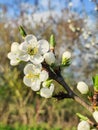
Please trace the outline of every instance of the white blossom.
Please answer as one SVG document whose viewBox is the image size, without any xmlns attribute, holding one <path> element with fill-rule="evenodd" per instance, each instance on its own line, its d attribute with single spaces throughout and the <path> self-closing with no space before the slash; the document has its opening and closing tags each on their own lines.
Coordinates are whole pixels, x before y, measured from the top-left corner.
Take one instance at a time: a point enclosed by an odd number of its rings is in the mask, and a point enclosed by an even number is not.
<svg viewBox="0 0 98 130">
<path fill-rule="evenodd" d="M 43 86 L 40 91 L 40 95 L 43 97 L 48 98 L 52 97 L 52 96 L 54 89 L 54 84 L 50 83 L 52 84 L 48 87 L 43 85 Z"/>
<path fill-rule="evenodd" d="M 49 49 L 49 43 L 45 40 L 41 40 L 37 41 L 36 37 L 32 35 L 27 35 L 25 38 L 25 40 L 22 44 L 21 42 L 19 49 L 20 47 L 20 50 L 24 52 L 23 55 L 20 56 L 20 59 L 24 61 L 29 61 L 29 59 L 32 63 L 37 64 L 41 64 L 39 63 L 43 62 L 44 58 L 43 56 Z"/>
<path fill-rule="evenodd" d="M 79 83 L 78 81 L 77 88 L 81 94 L 87 94 L 89 90 L 89 89 L 86 83 L 82 81 L 80 81 Z"/>
<path fill-rule="evenodd" d="M 53 52 L 48 52 L 44 54 L 44 56 L 46 63 L 50 65 L 54 63 L 55 63 L 55 59 L 56 61 L 55 56 Z"/>
<path fill-rule="evenodd" d="M 98 111 L 94 111 L 93 114 L 93 116 L 96 122 L 98 123 Z"/>
<path fill-rule="evenodd" d="M 90 124 L 86 121 L 81 121 L 78 125 L 77 130 L 90 130 Z"/>
<path fill-rule="evenodd" d="M 48 79 L 48 72 L 44 70 L 42 70 L 42 68 L 41 64 L 34 66 L 36 65 L 31 64 L 27 64 L 24 69 L 24 73 L 25 75 L 23 80 L 24 84 L 28 86 L 29 88 L 30 86 L 32 90 L 37 91 L 40 89 L 40 86 L 42 82 Z"/>
<path fill-rule="evenodd" d="M 13 44 L 12 42 L 11 48 L 11 52 L 7 53 L 9 54 L 7 55 L 10 60 L 10 64 L 14 66 L 14 65 L 18 65 L 18 64 L 20 61 L 19 57 L 20 53 L 19 47 L 19 43 L 15 42 Z"/>
</svg>

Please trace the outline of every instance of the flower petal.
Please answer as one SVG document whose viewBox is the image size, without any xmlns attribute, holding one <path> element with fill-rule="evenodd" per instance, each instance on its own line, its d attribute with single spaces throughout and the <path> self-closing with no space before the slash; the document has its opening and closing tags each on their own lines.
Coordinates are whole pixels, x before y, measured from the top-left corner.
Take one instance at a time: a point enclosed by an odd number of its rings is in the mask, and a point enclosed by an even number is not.
<svg viewBox="0 0 98 130">
<path fill-rule="evenodd" d="M 19 49 L 22 51 L 27 52 L 28 44 L 27 42 L 24 42 L 19 45 Z"/>
<path fill-rule="evenodd" d="M 46 54 L 44 53 L 48 52 L 49 48 L 49 44 L 48 41 L 44 40 L 39 40 L 38 42 L 40 46 L 39 47 L 41 55 L 42 54 Z"/>
<path fill-rule="evenodd" d="M 10 60 L 10 64 L 13 66 L 15 66 L 19 64 L 20 60 L 14 59 L 15 60 Z"/>
<path fill-rule="evenodd" d="M 47 80 L 49 76 L 47 71 L 43 70 L 42 72 L 41 70 L 40 76 L 40 80 L 43 81 Z"/>
<path fill-rule="evenodd" d="M 33 56 L 30 56 L 30 61 L 35 64 L 40 64 L 42 61 L 43 63 L 44 57 L 39 54 L 37 54 Z"/>
<path fill-rule="evenodd" d="M 31 87 L 32 81 L 29 77 L 28 79 L 27 76 L 24 76 L 23 81 L 26 86 Z"/>
<path fill-rule="evenodd" d="M 38 91 L 40 88 L 40 84 L 41 84 L 40 80 L 35 80 L 37 81 L 33 82 L 32 81 L 31 88 L 33 91 Z"/>
<path fill-rule="evenodd" d="M 35 73 L 36 74 L 40 73 L 42 68 L 41 64 L 35 66 L 34 64 L 30 63 L 26 65 L 24 69 L 24 72 L 25 76 L 27 74 Z"/>
<path fill-rule="evenodd" d="M 19 48 L 19 43 L 15 42 L 13 44 L 12 42 L 11 49 L 12 52 L 17 52 L 17 51 Z"/>
<path fill-rule="evenodd" d="M 52 92 L 49 88 L 45 87 L 43 87 L 42 89 L 41 87 L 40 94 L 41 96 L 46 98 L 50 98 L 52 96 Z"/>
<path fill-rule="evenodd" d="M 53 94 L 54 88 L 54 84 L 51 84 L 50 86 L 50 90 Z"/>
<path fill-rule="evenodd" d="M 32 68 L 35 66 L 32 64 L 27 64 L 24 69 L 24 73 L 25 75 L 30 73 L 35 70 Z"/>
<path fill-rule="evenodd" d="M 50 65 L 54 63 L 55 63 L 55 59 L 56 61 L 55 56 L 53 52 L 48 52 L 44 54 L 44 56 L 46 63 Z"/>
<path fill-rule="evenodd" d="M 13 59 L 17 58 L 17 54 L 16 54 L 13 52 L 9 52 L 7 56 L 9 59 Z"/>
<path fill-rule="evenodd" d="M 20 53 L 19 55 L 19 59 L 23 61 L 29 61 L 30 57 L 29 54 L 24 53 L 26 54 L 22 53 Z"/>
<path fill-rule="evenodd" d="M 28 43 L 37 43 L 37 40 L 35 36 L 33 35 L 28 35 L 25 37 L 25 41 Z"/>
<path fill-rule="evenodd" d="M 82 120 L 78 125 L 77 130 L 90 130 L 90 124 L 86 121 Z"/>
</svg>

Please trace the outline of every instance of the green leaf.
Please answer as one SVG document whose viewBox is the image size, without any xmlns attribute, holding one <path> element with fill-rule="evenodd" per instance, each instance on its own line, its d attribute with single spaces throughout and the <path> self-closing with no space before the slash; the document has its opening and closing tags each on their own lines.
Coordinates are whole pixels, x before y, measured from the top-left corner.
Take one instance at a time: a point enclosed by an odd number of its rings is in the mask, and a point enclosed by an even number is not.
<svg viewBox="0 0 98 130">
<path fill-rule="evenodd" d="M 81 120 L 85 120 L 85 121 L 89 119 L 85 116 L 79 113 L 76 113 L 76 114 Z"/>
</svg>

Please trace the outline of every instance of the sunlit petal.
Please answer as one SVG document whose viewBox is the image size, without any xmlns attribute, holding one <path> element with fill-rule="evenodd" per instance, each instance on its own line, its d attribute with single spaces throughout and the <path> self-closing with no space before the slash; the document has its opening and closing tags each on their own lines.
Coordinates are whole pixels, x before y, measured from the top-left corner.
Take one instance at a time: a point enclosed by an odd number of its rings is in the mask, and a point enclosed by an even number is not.
<svg viewBox="0 0 98 130">
<path fill-rule="evenodd" d="M 19 48 L 19 43 L 15 42 L 13 44 L 12 42 L 11 49 L 12 52 L 17 52 L 17 51 Z"/>
<path fill-rule="evenodd" d="M 33 56 L 30 56 L 30 61 L 35 64 L 40 64 L 42 61 L 43 63 L 44 57 L 39 54 L 37 54 Z"/>
<path fill-rule="evenodd" d="M 40 80 L 35 81 L 37 82 L 32 82 L 31 89 L 34 91 L 38 91 L 40 88 L 40 84 L 41 84 Z"/>
<path fill-rule="evenodd" d="M 19 49 L 22 51 L 27 52 L 28 43 L 24 42 L 19 45 Z"/>
<path fill-rule="evenodd" d="M 43 81 L 47 80 L 49 76 L 47 71 L 43 70 L 40 74 L 40 80 Z"/>
<path fill-rule="evenodd" d="M 26 86 L 31 87 L 32 82 L 30 78 L 28 78 L 25 76 L 24 75 L 23 81 Z"/>
<path fill-rule="evenodd" d="M 15 59 L 16 60 L 10 60 L 10 64 L 13 66 L 14 66 L 18 65 L 20 61 Z"/>
<path fill-rule="evenodd" d="M 48 41 L 44 40 L 39 40 L 38 42 L 40 45 L 40 49 L 39 47 L 41 54 L 45 54 L 49 49 L 49 45 Z"/>
<path fill-rule="evenodd" d="M 34 69 L 33 67 L 35 66 L 32 64 L 27 64 L 24 69 L 24 73 L 25 75 L 30 73 L 35 70 Z"/>
</svg>

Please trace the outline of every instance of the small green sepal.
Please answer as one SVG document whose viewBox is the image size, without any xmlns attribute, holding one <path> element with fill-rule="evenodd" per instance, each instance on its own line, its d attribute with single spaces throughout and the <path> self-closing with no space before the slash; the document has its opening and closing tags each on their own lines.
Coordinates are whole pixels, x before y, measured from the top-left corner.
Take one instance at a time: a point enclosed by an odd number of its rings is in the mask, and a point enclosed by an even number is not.
<svg viewBox="0 0 98 130">
<path fill-rule="evenodd" d="M 22 37 L 25 38 L 27 34 L 26 33 L 23 27 L 21 26 L 19 26 L 19 31 Z"/>
</svg>

